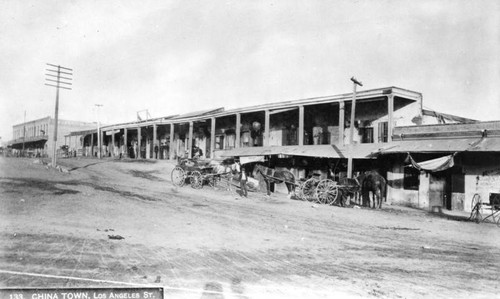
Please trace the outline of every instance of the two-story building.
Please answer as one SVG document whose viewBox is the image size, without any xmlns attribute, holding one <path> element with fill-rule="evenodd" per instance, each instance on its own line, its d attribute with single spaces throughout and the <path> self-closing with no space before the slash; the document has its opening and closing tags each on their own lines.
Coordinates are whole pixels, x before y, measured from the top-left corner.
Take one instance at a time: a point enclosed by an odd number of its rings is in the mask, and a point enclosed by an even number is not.
<svg viewBox="0 0 500 299">
<path fill-rule="evenodd" d="M 14 125 L 13 128 L 13 139 L 8 142 L 8 146 L 12 149 L 14 154 L 21 154 L 24 148 L 26 155 L 33 156 L 38 156 L 45 157 L 52 156 L 54 140 L 54 130 L 55 120 L 49 116 L 42 118 Z M 73 131 L 85 129 L 94 128 L 95 124 L 86 122 L 58 119 L 57 142 L 57 148 L 65 144 L 65 135 L 66 135 Z M 79 143 L 77 147 L 82 146 Z"/>
</svg>

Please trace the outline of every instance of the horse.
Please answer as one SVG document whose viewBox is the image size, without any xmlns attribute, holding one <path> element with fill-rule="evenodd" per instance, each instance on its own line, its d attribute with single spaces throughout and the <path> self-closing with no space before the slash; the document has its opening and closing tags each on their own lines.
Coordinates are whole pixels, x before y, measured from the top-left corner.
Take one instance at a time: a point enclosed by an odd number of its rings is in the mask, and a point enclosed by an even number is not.
<svg viewBox="0 0 500 299">
<path fill-rule="evenodd" d="M 367 206 L 371 208 L 376 208 L 380 209 L 382 207 L 382 203 L 386 195 L 386 189 L 387 185 L 386 181 L 382 175 L 378 171 L 372 170 L 363 173 L 356 178 L 359 182 L 361 186 L 361 195 L 363 206 Z M 370 199 L 369 193 L 372 192 L 372 199 Z"/>
<path fill-rule="evenodd" d="M 290 198 L 293 193 L 295 193 L 295 180 L 294 176 L 290 171 L 286 170 L 275 170 L 264 166 L 259 164 L 255 165 L 255 171 L 261 174 L 266 184 L 267 196 L 270 196 L 270 183 L 274 183 L 278 184 L 284 182 L 288 190 L 288 197 Z"/>
</svg>

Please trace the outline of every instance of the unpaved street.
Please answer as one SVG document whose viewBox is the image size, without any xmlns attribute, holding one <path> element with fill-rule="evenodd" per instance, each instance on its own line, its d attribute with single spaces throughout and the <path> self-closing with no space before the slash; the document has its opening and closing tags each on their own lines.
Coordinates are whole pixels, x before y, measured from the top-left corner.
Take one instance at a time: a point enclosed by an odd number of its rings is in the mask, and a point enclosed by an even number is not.
<svg viewBox="0 0 500 299">
<path fill-rule="evenodd" d="M 288 199 L 282 194 L 273 195 L 270 199 L 254 192 L 244 199 L 238 197 L 235 191 L 215 190 L 206 186 L 200 191 L 187 186 L 176 188 L 170 183 L 170 173 L 174 165 L 167 161 L 148 162 L 84 159 L 66 159 L 59 162 L 70 172 L 66 173 L 33 163 L 33 159 L 0 158 L 0 287 L 71 287 L 148 285 L 165 287 L 166 296 L 193 298 L 292 298 L 370 297 L 393 298 L 491 298 L 500 296 L 500 229 L 494 225 L 465 222 L 406 208 L 386 207 L 382 210 L 332 207 Z"/>
</svg>

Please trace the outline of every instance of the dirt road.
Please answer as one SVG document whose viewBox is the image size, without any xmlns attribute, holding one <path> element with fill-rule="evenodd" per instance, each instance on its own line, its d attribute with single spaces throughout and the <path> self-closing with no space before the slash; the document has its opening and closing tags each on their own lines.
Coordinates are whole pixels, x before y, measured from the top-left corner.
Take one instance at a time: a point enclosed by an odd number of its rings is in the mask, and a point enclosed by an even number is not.
<svg viewBox="0 0 500 299">
<path fill-rule="evenodd" d="M 493 225 L 457 221 L 412 209 L 389 207 L 379 210 L 332 207 L 287 199 L 282 193 L 268 199 L 261 194 L 251 193 L 248 199 L 239 198 L 234 191 L 216 190 L 205 187 L 199 191 L 189 187 L 175 188 L 169 178 L 173 165 L 166 161 L 146 162 L 82 159 L 68 159 L 59 161 L 68 172 L 60 172 L 28 159 L 0 158 L 0 287 L 71 287 L 148 285 L 165 287 L 166 297 L 205 298 L 299 298 L 364 297 L 399 298 L 474 298 L 499 297 L 500 249 L 500 229 Z"/>
</svg>

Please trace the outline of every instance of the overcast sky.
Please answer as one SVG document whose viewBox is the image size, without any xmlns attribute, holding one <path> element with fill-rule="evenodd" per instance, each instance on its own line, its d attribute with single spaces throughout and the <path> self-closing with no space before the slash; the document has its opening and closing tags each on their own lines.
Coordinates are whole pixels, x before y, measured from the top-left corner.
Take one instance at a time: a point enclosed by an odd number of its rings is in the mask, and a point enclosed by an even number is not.
<svg viewBox="0 0 500 299">
<path fill-rule="evenodd" d="M 423 93 L 424 106 L 438 111 L 481 120 L 500 120 L 500 1 L 311 1 L 96 1 L 13 1 L 1 0 L 0 5 L 0 134 L 3 142 L 12 139 L 12 125 L 23 122 L 25 110 L 27 121 L 54 115 L 56 89 L 44 85 L 46 62 L 74 69 L 73 91 L 62 90 L 60 97 L 60 118 L 96 122 L 95 104 L 102 104 L 100 120 L 108 124 L 135 120 L 137 111 L 148 109 L 152 117 L 157 117 L 216 107 L 236 108 L 266 103 L 351 92 L 352 88 L 350 77 L 355 76 L 364 83 L 363 89 L 395 86 Z"/>
</svg>

